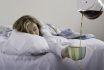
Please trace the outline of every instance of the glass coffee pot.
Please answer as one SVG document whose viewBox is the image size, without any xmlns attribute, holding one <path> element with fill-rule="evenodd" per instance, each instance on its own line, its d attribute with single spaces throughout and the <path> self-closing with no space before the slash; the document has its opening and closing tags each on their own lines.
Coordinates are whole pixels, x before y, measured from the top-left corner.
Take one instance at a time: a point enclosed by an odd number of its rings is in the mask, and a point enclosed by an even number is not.
<svg viewBox="0 0 104 70">
<path fill-rule="evenodd" d="M 78 4 L 79 10 L 77 10 L 87 18 L 90 19 L 95 19 L 99 17 L 103 12 L 104 6 L 102 2 L 100 1 L 102 0 L 79 0 Z"/>
</svg>

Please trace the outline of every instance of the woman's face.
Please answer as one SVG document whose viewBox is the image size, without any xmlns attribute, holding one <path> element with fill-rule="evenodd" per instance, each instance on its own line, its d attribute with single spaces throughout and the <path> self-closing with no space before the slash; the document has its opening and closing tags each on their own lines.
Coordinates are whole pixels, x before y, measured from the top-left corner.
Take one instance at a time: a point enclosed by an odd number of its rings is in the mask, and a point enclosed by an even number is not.
<svg viewBox="0 0 104 70">
<path fill-rule="evenodd" d="M 29 33 L 37 35 L 39 35 L 39 29 L 37 25 L 35 24 L 29 24 L 28 27 Z"/>
</svg>

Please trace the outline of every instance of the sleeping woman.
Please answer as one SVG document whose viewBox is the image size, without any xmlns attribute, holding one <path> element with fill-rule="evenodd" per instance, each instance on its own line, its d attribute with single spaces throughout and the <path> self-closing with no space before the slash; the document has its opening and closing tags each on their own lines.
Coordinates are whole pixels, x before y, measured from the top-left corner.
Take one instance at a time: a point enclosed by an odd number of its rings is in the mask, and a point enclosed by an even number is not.
<svg viewBox="0 0 104 70">
<path fill-rule="evenodd" d="M 9 38 L 6 43 L 5 42 L 3 49 L 2 47 L 2 52 L 7 54 L 18 55 L 32 55 L 37 56 L 44 55 L 50 52 L 56 55 L 57 56 L 61 57 L 62 58 L 69 57 L 68 54 L 67 48 L 61 49 L 62 48 L 58 47 L 62 45 L 57 45 L 59 44 L 53 42 L 53 41 L 49 39 L 50 37 L 48 38 L 48 42 L 49 42 L 48 44 L 45 38 L 44 38 L 41 30 L 42 28 L 42 26 L 41 26 L 39 21 L 35 18 L 29 15 L 25 15 L 21 17 L 13 24 L 13 29 L 14 29 L 11 34 Z M 52 42 L 52 46 L 51 44 Z"/>
</svg>

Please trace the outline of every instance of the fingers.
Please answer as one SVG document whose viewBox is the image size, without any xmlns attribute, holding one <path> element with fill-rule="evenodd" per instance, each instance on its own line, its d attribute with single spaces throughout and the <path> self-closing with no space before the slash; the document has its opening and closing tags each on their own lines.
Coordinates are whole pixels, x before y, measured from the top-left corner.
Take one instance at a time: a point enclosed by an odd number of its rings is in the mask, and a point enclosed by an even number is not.
<svg viewBox="0 0 104 70">
<path fill-rule="evenodd" d="M 63 58 L 67 57 L 70 58 L 69 55 L 68 51 L 68 47 L 67 47 L 63 49 L 62 49 L 61 53 Z"/>
</svg>

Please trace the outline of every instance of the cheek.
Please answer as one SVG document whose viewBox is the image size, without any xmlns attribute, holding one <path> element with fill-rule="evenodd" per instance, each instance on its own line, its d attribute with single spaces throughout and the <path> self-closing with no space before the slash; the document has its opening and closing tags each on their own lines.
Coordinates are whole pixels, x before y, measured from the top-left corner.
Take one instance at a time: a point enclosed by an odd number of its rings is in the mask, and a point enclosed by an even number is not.
<svg viewBox="0 0 104 70">
<path fill-rule="evenodd" d="M 39 36 L 39 30 L 36 30 L 36 32 Z"/>
<path fill-rule="evenodd" d="M 39 30 L 36 30 L 31 33 L 38 35 L 39 35 Z"/>
</svg>

